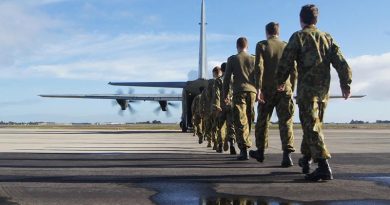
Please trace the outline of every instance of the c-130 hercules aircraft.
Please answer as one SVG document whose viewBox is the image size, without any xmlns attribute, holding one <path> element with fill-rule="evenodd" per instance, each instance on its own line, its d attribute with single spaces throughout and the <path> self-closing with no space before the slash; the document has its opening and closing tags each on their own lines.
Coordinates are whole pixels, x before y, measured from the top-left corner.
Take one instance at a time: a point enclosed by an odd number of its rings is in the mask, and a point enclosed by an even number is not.
<svg viewBox="0 0 390 205">
<path fill-rule="evenodd" d="M 140 94 L 107 94 L 109 95 L 101 94 L 77 95 L 73 94 L 67 95 L 38 95 L 42 97 L 59 98 L 74 98 L 97 99 L 113 99 L 121 106 L 121 110 L 132 109 L 130 104 L 136 101 L 158 101 L 161 110 L 167 112 L 171 101 L 182 101 L 182 113 L 180 125 L 183 132 L 187 132 L 188 128 L 192 128 L 192 124 L 191 120 L 192 118 L 191 105 L 194 99 L 200 92 L 201 87 L 205 88 L 208 85 L 207 74 L 206 37 L 206 23 L 205 0 L 202 0 L 201 11 L 200 36 L 199 58 L 198 79 L 193 81 L 179 82 L 109 82 L 110 85 L 119 86 L 134 86 L 149 87 L 172 88 L 182 88 L 182 94 Z"/>
<path fill-rule="evenodd" d="M 77 95 L 73 94 L 67 95 L 38 95 L 42 97 L 59 98 L 74 98 L 97 99 L 111 99 L 116 100 L 117 104 L 119 104 L 122 111 L 127 109 L 132 110 L 131 103 L 138 101 L 158 101 L 161 110 L 167 112 L 169 108 L 167 107 L 171 105 L 170 101 L 182 101 L 182 113 L 180 125 L 183 132 L 187 132 L 187 130 L 192 128 L 192 118 L 191 105 L 194 99 L 200 92 L 200 87 L 206 88 L 208 85 L 207 74 L 206 37 L 206 23 L 205 0 L 202 0 L 201 9 L 200 37 L 199 56 L 198 79 L 193 81 L 179 82 L 109 82 L 110 85 L 119 86 L 130 86 L 170 88 L 182 88 L 182 94 L 139 94 L 107 94 L 109 95 L 101 94 Z M 351 98 L 361 98 L 366 95 L 358 95 L 356 96 L 351 96 Z M 342 98 L 342 96 L 330 96 L 330 98 Z"/>
</svg>

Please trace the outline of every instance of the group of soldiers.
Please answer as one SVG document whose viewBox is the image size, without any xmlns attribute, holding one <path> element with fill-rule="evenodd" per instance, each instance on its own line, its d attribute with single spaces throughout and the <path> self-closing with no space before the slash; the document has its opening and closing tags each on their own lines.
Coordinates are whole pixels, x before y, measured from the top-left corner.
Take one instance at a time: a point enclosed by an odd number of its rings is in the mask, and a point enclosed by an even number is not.
<svg viewBox="0 0 390 205">
<path fill-rule="evenodd" d="M 244 37 L 240 37 L 236 43 L 238 54 L 229 57 L 227 62 L 213 69 L 213 78 L 209 83 L 195 99 L 193 103 L 193 121 L 195 134 L 199 137 L 199 144 L 206 138 L 208 147 L 212 147 L 218 152 L 230 150 L 230 154 L 236 154 L 234 146 L 235 140 L 240 151 L 237 160 L 249 160 L 248 155 L 260 162 L 265 161 L 264 153 L 268 145 L 268 125 L 274 109 L 276 109 L 283 152 L 282 167 L 289 167 L 294 166 L 290 154 L 295 151 L 294 145 L 293 122 L 294 108 L 293 95 L 295 87 L 297 87 L 296 102 L 299 108 L 299 116 L 303 132 L 301 147 L 302 156 L 298 162 L 307 180 L 316 181 L 334 179 L 328 161 L 331 156 L 325 144 L 322 129 L 323 118 L 329 97 L 330 75 L 330 64 L 334 67 L 338 74 L 342 95 L 346 100 L 351 96 L 350 87 L 352 80 L 352 72 L 338 46 L 329 34 L 321 31 L 316 27 L 318 16 L 318 8 L 314 5 L 310 4 L 302 7 L 300 13 L 300 22 L 302 30 L 295 32 L 290 38 L 288 44 L 279 39 L 279 24 L 274 22 L 267 24 L 265 28 L 267 39 L 257 43 L 255 56 L 248 53 L 248 40 Z M 252 144 L 250 136 L 251 125 L 254 121 L 254 107 L 257 100 L 258 104 L 258 114 L 255 127 L 256 150 L 248 150 Z M 311 162 L 318 163 L 318 167 L 310 174 Z"/>
<path fill-rule="evenodd" d="M 228 95 L 229 102 L 225 102 L 223 95 L 223 81 L 227 63 L 222 63 L 221 66 L 214 67 L 213 71 L 213 79 L 209 79 L 207 88 L 200 87 L 201 94 L 195 97 L 192 104 L 192 108 L 194 135 L 197 135 L 199 139 L 199 144 L 202 144 L 205 139 L 207 142 L 207 147 L 213 147 L 213 149 L 220 153 L 230 150 L 230 154 L 235 155 L 236 151 L 234 146 L 235 142 L 235 130 L 233 122 L 233 107 L 231 100 L 233 96 L 231 91 Z"/>
</svg>

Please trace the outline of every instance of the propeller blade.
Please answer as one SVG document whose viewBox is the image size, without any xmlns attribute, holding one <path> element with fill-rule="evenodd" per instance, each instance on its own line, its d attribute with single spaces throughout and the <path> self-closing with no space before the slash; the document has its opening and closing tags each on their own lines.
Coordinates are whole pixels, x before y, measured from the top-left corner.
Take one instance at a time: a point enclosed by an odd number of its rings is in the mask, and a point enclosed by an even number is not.
<svg viewBox="0 0 390 205">
<path fill-rule="evenodd" d="M 120 109 L 118 112 L 118 116 L 119 114 L 122 118 L 124 115 L 124 111 Z"/>
<path fill-rule="evenodd" d="M 168 105 L 174 107 L 174 108 L 178 108 L 179 106 L 179 104 L 170 102 L 168 102 Z"/>
<path fill-rule="evenodd" d="M 167 117 L 171 117 L 172 116 L 171 112 L 167 109 L 167 111 L 165 111 Z"/>
<path fill-rule="evenodd" d="M 129 102 L 128 107 L 130 114 L 135 114 L 136 112 L 136 111 L 130 104 Z"/>
<path fill-rule="evenodd" d="M 159 114 L 161 110 L 161 109 L 162 108 L 158 107 L 153 111 L 156 115 L 160 115 Z"/>
</svg>

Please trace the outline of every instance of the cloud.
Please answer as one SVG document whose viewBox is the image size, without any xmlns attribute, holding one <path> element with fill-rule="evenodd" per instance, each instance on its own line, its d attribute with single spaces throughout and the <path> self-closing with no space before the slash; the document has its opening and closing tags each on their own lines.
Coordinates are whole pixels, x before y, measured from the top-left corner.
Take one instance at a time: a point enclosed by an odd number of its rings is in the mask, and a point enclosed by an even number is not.
<svg viewBox="0 0 390 205">
<path fill-rule="evenodd" d="M 390 53 L 385 53 L 380 55 L 365 55 L 353 58 L 348 59 L 349 64 L 352 69 L 353 76 L 352 89 L 352 94 L 363 94 L 367 95 L 367 98 L 377 100 L 390 100 Z M 332 86 L 331 90 L 332 94 L 340 94 L 340 90 L 336 71 L 332 71 L 333 75 Z"/>
<path fill-rule="evenodd" d="M 45 42 L 50 42 L 50 34 L 46 31 L 60 27 L 61 24 L 57 21 L 53 20 L 36 10 L 31 6 L 25 5 L 21 6 L 16 2 L 6 1 L 1 3 L 0 4 L 0 69 L 8 69 L 12 67 L 20 60 L 19 57 L 28 56 L 38 46 Z"/>
</svg>

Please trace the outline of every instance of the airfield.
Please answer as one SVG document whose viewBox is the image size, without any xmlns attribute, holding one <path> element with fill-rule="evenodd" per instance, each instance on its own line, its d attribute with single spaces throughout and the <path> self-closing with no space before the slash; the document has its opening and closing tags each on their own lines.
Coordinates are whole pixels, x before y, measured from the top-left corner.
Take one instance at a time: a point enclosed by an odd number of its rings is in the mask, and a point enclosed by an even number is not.
<svg viewBox="0 0 390 205">
<path fill-rule="evenodd" d="M 152 129 L 148 127 L 15 127 L 0 127 L 0 204 L 165 204 L 222 204 L 336 204 L 390 204 L 390 127 L 377 126 L 369 127 L 359 126 L 335 127 L 329 126 L 325 131 L 327 145 L 333 156 L 330 162 L 336 180 L 315 183 L 305 181 L 297 164 L 302 133 L 300 129 L 295 129 L 295 143 L 297 150 L 293 156 L 294 166 L 290 168 L 280 168 L 281 159 L 280 140 L 277 129 L 271 129 L 270 146 L 266 153 L 265 163 L 259 163 L 252 159 L 248 161 L 236 161 L 235 157 L 226 153 L 219 154 L 202 144 L 197 144 L 197 138 L 190 133 L 181 133 L 175 126 Z"/>
</svg>

